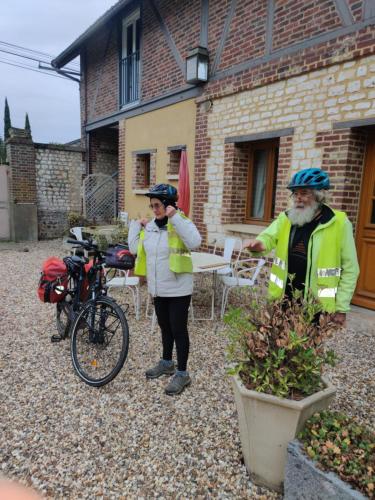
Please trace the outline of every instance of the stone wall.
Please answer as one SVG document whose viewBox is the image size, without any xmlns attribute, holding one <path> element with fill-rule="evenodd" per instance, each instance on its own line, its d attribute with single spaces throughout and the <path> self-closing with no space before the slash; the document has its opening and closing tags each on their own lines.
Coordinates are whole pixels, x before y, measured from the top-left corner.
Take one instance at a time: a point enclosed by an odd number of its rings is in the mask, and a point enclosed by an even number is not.
<svg viewBox="0 0 375 500">
<path fill-rule="evenodd" d="M 81 192 L 82 176 L 84 173 L 84 165 L 82 162 L 82 151 L 64 146 L 57 146 L 46 144 L 35 144 L 36 163 L 35 161 L 36 171 L 37 207 L 38 215 L 38 233 L 39 239 L 46 239 L 60 237 L 66 229 L 67 225 L 67 216 L 69 212 L 76 212 L 81 213 Z"/>
</svg>

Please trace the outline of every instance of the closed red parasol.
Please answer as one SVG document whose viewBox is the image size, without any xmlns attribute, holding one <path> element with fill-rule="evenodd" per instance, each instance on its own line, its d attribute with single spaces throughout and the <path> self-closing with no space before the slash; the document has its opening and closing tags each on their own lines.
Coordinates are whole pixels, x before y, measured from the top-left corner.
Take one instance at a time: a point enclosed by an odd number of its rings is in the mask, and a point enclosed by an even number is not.
<svg viewBox="0 0 375 500">
<path fill-rule="evenodd" d="M 181 154 L 179 172 L 178 191 L 179 197 L 178 202 L 178 206 L 184 213 L 187 217 L 189 215 L 190 207 L 190 193 L 189 172 L 187 160 L 187 154 L 185 150 L 181 150 Z"/>
</svg>

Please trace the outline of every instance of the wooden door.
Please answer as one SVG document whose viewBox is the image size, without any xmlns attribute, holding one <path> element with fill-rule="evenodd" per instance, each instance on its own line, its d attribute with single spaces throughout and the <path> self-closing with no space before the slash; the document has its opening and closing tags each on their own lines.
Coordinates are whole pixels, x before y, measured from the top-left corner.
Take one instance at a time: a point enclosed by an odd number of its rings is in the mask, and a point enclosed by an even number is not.
<svg viewBox="0 0 375 500">
<path fill-rule="evenodd" d="M 360 270 L 360 274 L 355 294 L 352 302 L 357 305 L 375 310 L 375 135 L 369 137 L 367 148 L 363 179 L 362 184 L 359 215 L 356 240 Z"/>
</svg>

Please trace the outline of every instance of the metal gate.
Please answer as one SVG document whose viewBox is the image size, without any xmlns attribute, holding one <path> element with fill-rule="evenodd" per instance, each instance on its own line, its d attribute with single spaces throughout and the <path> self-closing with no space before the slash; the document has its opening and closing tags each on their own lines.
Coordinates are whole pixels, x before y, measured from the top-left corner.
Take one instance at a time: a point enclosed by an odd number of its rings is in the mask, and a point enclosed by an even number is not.
<svg viewBox="0 0 375 500">
<path fill-rule="evenodd" d="M 84 179 L 83 186 L 83 209 L 85 218 L 91 221 L 100 222 L 109 222 L 117 215 L 116 198 L 117 184 L 113 176 L 102 174 L 91 174 Z"/>
<path fill-rule="evenodd" d="M 10 240 L 10 228 L 9 205 L 8 177 L 8 167 L 5 165 L 0 165 L 0 240 Z"/>
</svg>

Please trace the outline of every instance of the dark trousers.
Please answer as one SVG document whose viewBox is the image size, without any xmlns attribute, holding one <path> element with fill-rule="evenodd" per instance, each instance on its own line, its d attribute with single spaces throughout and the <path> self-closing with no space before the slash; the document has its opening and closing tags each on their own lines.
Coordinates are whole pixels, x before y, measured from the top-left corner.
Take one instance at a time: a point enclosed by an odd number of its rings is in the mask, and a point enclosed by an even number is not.
<svg viewBox="0 0 375 500">
<path fill-rule="evenodd" d="M 172 356 L 174 343 L 176 344 L 177 360 L 178 370 L 182 371 L 186 370 L 189 351 L 189 339 L 187 327 L 188 312 L 191 299 L 191 295 L 176 297 L 154 297 L 155 310 L 160 328 L 162 333 L 163 357 L 164 360 L 172 360 Z"/>
</svg>

